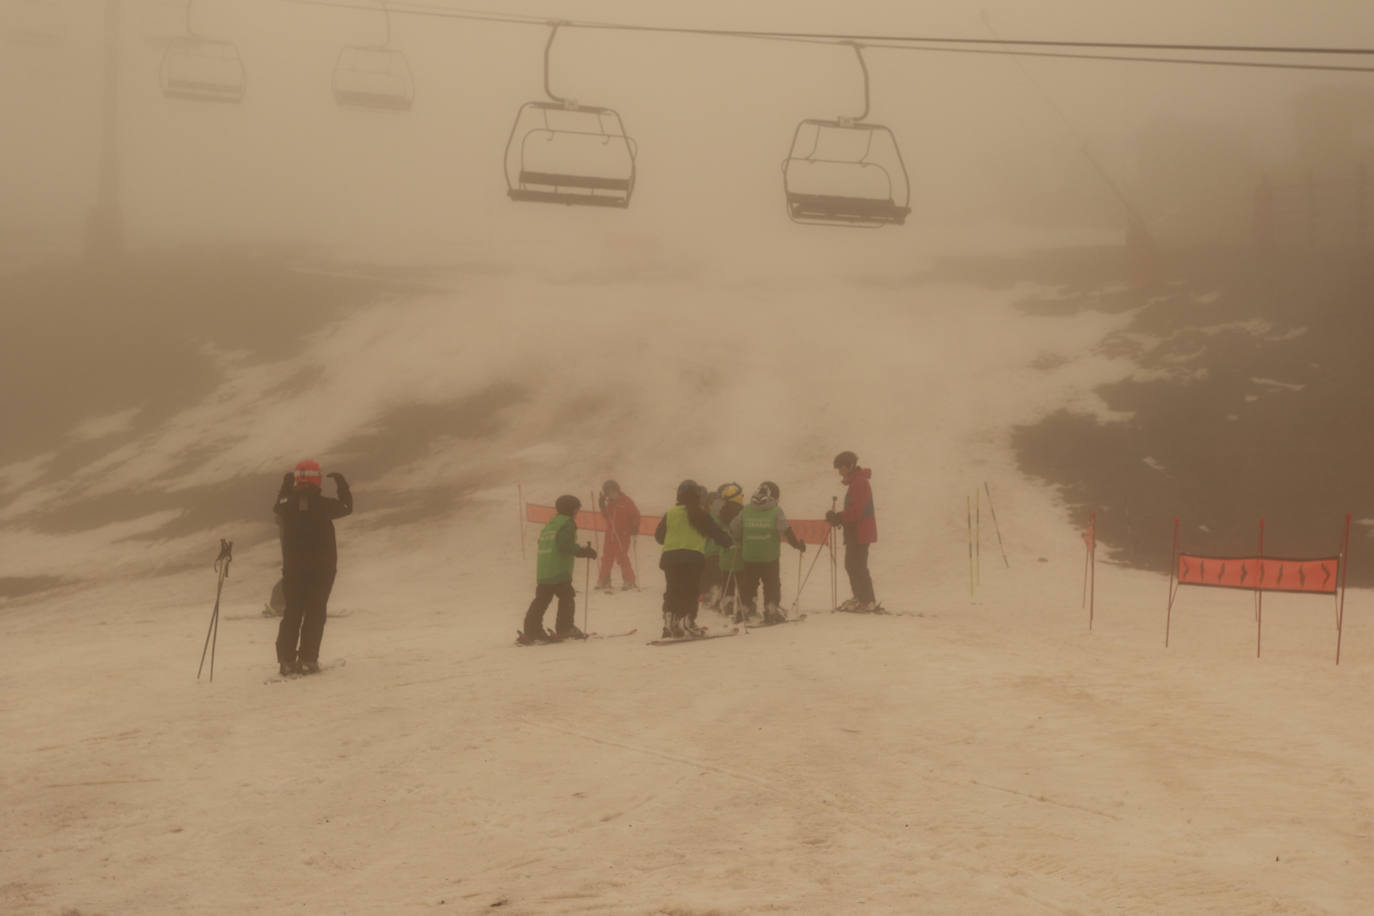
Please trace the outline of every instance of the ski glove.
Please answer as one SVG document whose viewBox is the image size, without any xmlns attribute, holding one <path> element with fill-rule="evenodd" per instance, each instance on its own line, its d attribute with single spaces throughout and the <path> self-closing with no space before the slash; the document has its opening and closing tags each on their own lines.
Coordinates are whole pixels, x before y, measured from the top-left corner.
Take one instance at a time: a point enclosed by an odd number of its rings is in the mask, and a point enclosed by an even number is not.
<svg viewBox="0 0 1374 916">
<path fill-rule="evenodd" d="M 832 510 L 826 512 L 826 521 L 833 527 L 839 527 L 842 523 L 842 517 L 840 513 Z"/>
<path fill-rule="evenodd" d="M 598 558 L 598 552 L 591 546 L 580 548 L 578 548 L 577 556 L 593 560 Z"/>
</svg>

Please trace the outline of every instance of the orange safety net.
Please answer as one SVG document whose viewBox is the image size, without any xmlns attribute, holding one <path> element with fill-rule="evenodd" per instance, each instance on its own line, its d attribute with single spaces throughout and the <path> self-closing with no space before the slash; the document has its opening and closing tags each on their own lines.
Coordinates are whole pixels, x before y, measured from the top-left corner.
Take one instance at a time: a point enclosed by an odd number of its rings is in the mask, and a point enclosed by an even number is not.
<svg viewBox="0 0 1374 916">
<path fill-rule="evenodd" d="M 1337 594 L 1339 581 L 1339 557 L 1308 559 L 1291 559 L 1264 557 L 1214 557 L 1180 553 L 1178 557 L 1177 580 L 1179 584 L 1253 590 Z"/>
</svg>

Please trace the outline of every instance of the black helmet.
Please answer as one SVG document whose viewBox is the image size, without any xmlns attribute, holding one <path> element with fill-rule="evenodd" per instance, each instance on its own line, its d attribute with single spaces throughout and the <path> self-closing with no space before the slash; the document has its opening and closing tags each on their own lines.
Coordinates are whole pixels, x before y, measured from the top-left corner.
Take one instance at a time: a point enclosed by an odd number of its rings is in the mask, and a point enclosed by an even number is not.
<svg viewBox="0 0 1374 916">
<path fill-rule="evenodd" d="M 558 514 L 570 516 L 575 516 L 581 507 L 581 502 L 577 497 L 569 494 L 565 494 L 557 498 L 555 502 L 555 509 Z"/>
<path fill-rule="evenodd" d="M 750 501 L 756 504 L 762 504 L 770 500 L 778 500 L 780 496 L 780 490 L 777 484 L 767 480 L 760 483 Z"/>
<path fill-rule="evenodd" d="M 676 495 L 676 501 L 681 504 L 685 505 L 689 504 L 689 500 L 693 503 L 698 503 L 701 489 L 699 484 L 695 480 L 689 479 L 685 479 L 678 485 Z"/>
<path fill-rule="evenodd" d="M 833 467 L 837 469 L 844 467 L 850 467 L 857 466 L 858 462 L 858 457 L 854 452 L 846 450 L 841 452 L 834 458 Z"/>
<path fill-rule="evenodd" d="M 614 480 L 609 479 L 604 481 L 601 488 L 601 492 L 604 496 L 613 493 L 621 492 L 619 484 Z"/>
</svg>

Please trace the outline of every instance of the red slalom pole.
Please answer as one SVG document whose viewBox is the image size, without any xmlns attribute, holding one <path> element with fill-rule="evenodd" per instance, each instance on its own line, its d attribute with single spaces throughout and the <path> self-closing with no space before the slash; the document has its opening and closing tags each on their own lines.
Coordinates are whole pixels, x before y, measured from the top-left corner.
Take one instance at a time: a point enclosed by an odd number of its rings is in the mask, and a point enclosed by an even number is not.
<svg viewBox="0 0 1374 916">
<path fill-rule="evenodd" d="M 1092 630 L 1094 618 L 1095 598 L 1095 519 L 1096 515 L 1095 511 L 1090 514 L 1090 540 L 1088 546 L 1090 573 L 1089 604 L 1089 629 Z"/>
<path fill-rule="evenodd" d="M 1174 579 L 1178 568 L 1179 518 L 1174 518 L 1173 523 L 1173 541 L 1171 551 L 1171 560 L 1169 578 L 1169 589 L 1166 619 L 1166 628 L 1165 649 L 1169 646 L 1172 604 L 1174 603 Z"/>
<path fill-rule="evenodd" d="M 1264 520 L 1262 517 L 1259 522 L 1258 549 L 1260 570 L 1256 592 L 1257 651 L 1255 656 L 1259 659 L 1261 652 L 1262 604 L 1264 571 L 1263 550 Z"/>
<path fill-rule="evenodd" d="M 1343 608 L 1347 574 L 1348 570 L 1349 538 L 1351 516 L 1348 512 L 1345 517 L 1345 525 L 1341 563 L 1340 597 L 1338 603 L 1337 622 L 1338 636 L 1336 652 L 1336 665 L 1340 664 L 1341 640 L 1343 632 Z"/>
<path fill-rule="evenodd" d="M 522 556 L 522 561 L 526 555 L 525 542 L 525 515 L 523 493 L 523 489 L 521 484 L 517 484 L 517 522 L 518 532 Z"/>
</svg>

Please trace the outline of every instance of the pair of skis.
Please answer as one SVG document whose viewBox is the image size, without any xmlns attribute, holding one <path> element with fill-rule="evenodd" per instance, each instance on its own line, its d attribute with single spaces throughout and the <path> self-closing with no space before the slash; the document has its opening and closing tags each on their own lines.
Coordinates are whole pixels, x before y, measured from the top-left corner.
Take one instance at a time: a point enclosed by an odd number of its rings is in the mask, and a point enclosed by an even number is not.
<svg viewBox="0 0 1374 916">
<path fill-rule="evenodd" d="M 736 626 L 720 632 L 711 632 L 704 627 L 700 634 L 677 637 L 664 637 L 648 642 L 647 645 L 654 646 L 674 645 L 683 643 L 698 642 L 711 639 L 731 637 L 739 635 L 742 631 L 740 627 Z"/>
<path fill-rule="evenodd" d="M 268 678 L 263 683 L 268 684 L 274 684 L 314 677 L 325 672 L 346 666 L 347 659 L 338 659 L 320 665 L 317 671 L 310 673 L 299 671 L 288 674 L 278 674 Z"/>
<path fill-rule="evenodd" d="M 523 641 L 523 632 L 517 631 L 515 645 L 520 646 L 531 646 L 553 644 L 569 641 L 583 641 L 593 639 L 619 638 L 634 635 L 637 631 L 637 627 L 624 632 L 609 634 L 590 633 L 577 636 L 559 636 L 547 630 L 545 637 L 531 642 Z"/>
<path fill-rule="evenodd" d="M 798 623 L 803 621 L 807 618 L 808 614 L 802 614 L 798 616 L 769 622 L 760 621 L 745 624 L 746 629 L 758 629 L 776 626 L 785 624 Z"/>
</svg>

